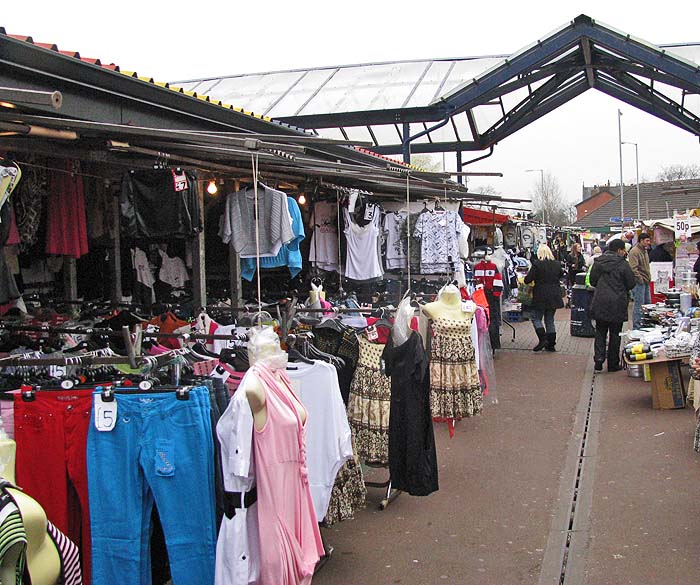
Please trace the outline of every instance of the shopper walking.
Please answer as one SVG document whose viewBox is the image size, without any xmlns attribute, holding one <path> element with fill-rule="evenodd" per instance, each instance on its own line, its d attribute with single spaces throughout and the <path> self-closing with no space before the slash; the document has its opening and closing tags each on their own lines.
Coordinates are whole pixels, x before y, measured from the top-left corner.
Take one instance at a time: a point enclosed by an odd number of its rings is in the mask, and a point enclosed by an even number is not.
<svg viewBox="0 0 700 585">
<path fill-rule="evenodd" d="M 538 343 L 532 350 L 537 352 L 544 349 L 555 352 L 556 336 L 554 317 L 556 309 L 564 307 L 560 282 L 563 272 L 561 263 L 555 260 L 551 250 L 546 244 L 540 244 L 537 250 L 537 256 L 524 280 L 526 284 L 534 283 L 532 310 L 532 320 L 538 339 Z"/>
<path fill-rule="evenodd" d="M 575 278 L 577 273 L 585 270 L 586 263 L 585 262 L 585 258 L 581 251 L 581 246 L 578 242 L 571 245 L 571 252 L 566 257 L 565 261 L 568 268 L 568 282 L 569 286 L 573 286 L 575 283 Z"/>
<path fill-rule="evenodd" d="M 590 272 L 590 284 L 596 288 L 590 306 L 589 313 L 596 323 L 594 354 L 595 371 L 601 371 L 606 358 L 609 372 L 620 371 L 620 335 L 623 324 L 628 318 L 629 291 L 636 286 L 635 276 L 630 266 L 625 260 L 627 254 L 625 244 L 621 239 L 611 241 L 607 251 L 595 260 Z"/>
<path fill-rule="evenodd" d="M 651 278 L 648 251 L 651 245 L 651 239 L 648 233 L 640 233 L 637 244 L 630 249 L 629 254 L 629 263 L 636 280 L 636 285 L 633 290 L 634 307 L 633 310 L 633 325 L 634 329 L 640 328 L 642 315 L 642 305 L 651 303 L 650 285 Z"/>
</svg>

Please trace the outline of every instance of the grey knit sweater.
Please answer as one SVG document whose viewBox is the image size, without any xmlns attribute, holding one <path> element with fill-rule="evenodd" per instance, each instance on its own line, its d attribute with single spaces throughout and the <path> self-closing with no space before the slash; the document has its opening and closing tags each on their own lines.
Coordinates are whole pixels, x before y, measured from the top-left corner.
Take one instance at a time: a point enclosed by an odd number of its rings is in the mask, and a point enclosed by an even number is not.
<svg viewBox="0 0 700 585">
<path fill-rule="evenodd" d="M 258 188 L 258 205 L 259 251 L 261 257 L 276 256 L 282 245 L 291 241 L 294 237 L 285 194 L 259 183 Z M 249 187 L 243 190 L 232 193 L 227 196 L 226 205 L 220 228 L 219 235 L 225 243 L 230 243 L 231 247 L 243 258 L 256 256 L 255 204 L 254 189 Z"/>
</svg>

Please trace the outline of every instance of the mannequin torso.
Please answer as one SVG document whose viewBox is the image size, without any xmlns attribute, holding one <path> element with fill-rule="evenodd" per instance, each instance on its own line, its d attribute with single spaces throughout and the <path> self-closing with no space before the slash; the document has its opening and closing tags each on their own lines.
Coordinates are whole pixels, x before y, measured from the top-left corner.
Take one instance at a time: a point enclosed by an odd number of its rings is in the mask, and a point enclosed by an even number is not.
<svg viewBox="0 0 700 585">
<path fill-rule="evenodd" d="M 435 320 L 439 318 L 445 318 L 455 320 L 467 320 L 472 318 L 476 307 L 471 303 L 465 306 L 469 308 L 469 311 L 464 311 L 462 307 L 462 301 L 459 289 L 453 285 L 447 285 L 441 292 L 437 301 L 427 304 L 422 307 L 423 311 L 430 319 Z"/>
</svg>

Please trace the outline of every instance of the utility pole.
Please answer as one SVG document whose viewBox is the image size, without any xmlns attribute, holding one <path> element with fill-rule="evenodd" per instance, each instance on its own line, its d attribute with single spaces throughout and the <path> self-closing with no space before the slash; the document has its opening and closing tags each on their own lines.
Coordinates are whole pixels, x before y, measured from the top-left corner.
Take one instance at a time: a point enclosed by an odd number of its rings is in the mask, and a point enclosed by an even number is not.
<svg viewBox="0 0 700 585">
<path fill-rule="evenodd" d="M 618 109 L 618 120 L 619 142 L 619 155 L 620 177 L 620 192 L 621 216 L 622 228 L 624 228 L 624 219 L 625 215 L 624 210 L 624 194 L 623 171 L 622 146 L 621 121 L 622 113 L 620 109 Z"/>
</svg>

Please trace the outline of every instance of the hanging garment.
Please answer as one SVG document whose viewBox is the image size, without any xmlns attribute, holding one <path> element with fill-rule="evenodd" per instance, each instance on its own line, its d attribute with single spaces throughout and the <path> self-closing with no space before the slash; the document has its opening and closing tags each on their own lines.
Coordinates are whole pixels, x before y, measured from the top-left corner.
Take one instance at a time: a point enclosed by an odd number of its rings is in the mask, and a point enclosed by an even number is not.
<svg viewBox="0 0 700 585">
<path fill-rule="evenodd" d="M 416 222 L 414 233 L 421 241 L 421 272 L 426 274 L 445 273 L 450 273 L 454 271 L 460 256 L 459 249 L 459 237 L 461 233 L 463 222 L 455 211 L 429 212 L 420 214 Z"/>
<path fill-rule="evenodd" d="M 19 182 L 22 176 L 22 172 L 15 162 L 6 162 L 0 158 L 0 209 L 5 205 L 11 194 Z"/>
<path fill-rule="evenodd" d="M 343 211 L 345 222 L 344 232 L 346 237 L 347 251 L 344 274 L 348 278 L 359 281 L 382 277 L 383 273 L 379 251 L 379 240 L 380 234 L 379 223 L 380 214 L 374 214 L 372 219 L 366 226 L 361 226 L 354 222 L 348 210 L 344 207 Z"/>
<path fill-rule="evenodd" d="M 503 229 L 504 243 L 505 247 L 509 248 L 513 248 L 517 246 L 518 242 L 517 237 L 517 228 L 516 224 L 510 222 L 503 225 Z"/>
<path fill-rule="evenodd" d="M 183 288 L 189 279 L 189 277 L 185 263 L 179 256 L 170 257 L 164 250 L 159 249 L 159 254 L 161 258 L 161 266 L 159 272 L 159 280 L 175 288 Z"/>
<path fill-rule="evenodd" d="M 147 255 L 142 249 L 135 247 L 132 251 L 132 260 L 135 272 L 136 272 L 136 281 L 142 285 L 148 291 L 146 296 L 150 297 L 150 302 L 152 303 L 156 301 L 154 289 L 155 279 L 153 275 Z"/>
<path fill-rule="evenodd" d="M 535 227 L 527 225 L 522 225 L 520 228 L 520 234 L 522 247 L 528 249 L 532 249 L 535 243 Z"/>
<path fill-rule="evenodd" d="M 237 585 L 260 584 L 260 542 L 258 526 L 257 495 L 255 488 L 255 462 L 253 454 L 253 428 L 254 420 L 244 389 L 235 392 L 228 406 L 217 424 L 216 430 L 221 444 L 221 457 L 224 484 L 229 505 L 221 525 L 217 542 L 215 581 L 216 585 Z"/>
<path fill-rule="evenodd" d="M 47 214 L 46 254 L 70 256 L 76 258 L 88 253 L 88 241 L 82 177 L 77 174 L 70 174 L 80 172 L 80 161 L 64 161 L 60 164 L 67 172 L 49 174 Z"/>
<path fill-rule="evenodd" d="M 200 208 L 196 174 L 188 171 L 179 172 L 173 169 L 132 171 L 123 175 L 120 199 L 120 207 L 122 228 L 127 238 L 145 238 L 156 240 L 190 237 L 195 235 L 201 231 L 200 216 Z"/>
<path fill-rule="evenodd" d="M 365 507 L 367 491 L 364 481 L 361 465 L 354 459 L 349 459 L 343 464 L 336 477 L 332 491 L 327 513 L 324 521 L 327 527 L 339 522 L 354 519 L 355 511 Z"/>
<path fill-rule="evenodd" d="M 386 214 L 384 221 L 384 229 L 386 233 L 386 270 L 405 270 L 407 267 L 407 212 L 391 212 Z"/>
<path fill-rule="evenodd" d="M 431 345 L 430 375 L 431 411 L 435 421 L 452 421 L 478 414 L 482 411 L 482 398 L 471 333 L 472 318 L 456 320 L 440 317 L 432 322 L 433 334 Z"/>
<path fill-rule="evenodd" d="M 259 363 L 252 367 L 265 392 L 267 419 L 262 430 L 253 430 L 258 498 L 258 518 L 261 547 L 261 580 L 264 585 L 285 585 L 310 584 L 316 563 L 325 554 L 313 505 L 306 462 L 305 427 L 298 410 L 304 408 L 284 371 L 273 371 Z"/>
<path fill-rule="evenodd" d="M 489 260 L 483 260 L 474 265 L 474 278 L 477 283 L 483 285 L 487 295 L 491 294 L 491 295 L 499 297 L 501 296 L 503 289 L 503 283 L 502 278 L 495 263 Z"/>
<path fill-rule="evenodd" d="M 31 167 L 24 175 L 13 196 L 12 202 L 15 210 L 17 225 L 21 241 L 20 246 L 21 251 L 25 252 L 37 244 L 43 206 L 48 197 L 46 190 L 46 175 L 41 171 Z"/>
<path fill-rule="evenodd" d="M 406 342 L 399 346 L 394 346 L 391 336 L 381 356 L 385 363 L 386 374 L 391 377 L 391 406 L 389 430 L 389 466 L 392 488 L 403 491 L 415 496 L 425 496 L 439 489 L 437 459 L 430 406 L 430 376 L 428 356 L 423 346 L 421 336 L 414 330 Z"/>
<path fill-rule="evenodd" d="M 307 461 L 310 488 L 317 519 L 322 520 L 326 515 L 332 491 L 338 471 L 346 460 L 353 457 L 352 441 L 345 408 L 338 383 L 338 377 L 334 366 L 321 361 L 316 361 L 312 364 L 294 363 L 288 366 L 286 373 L 308 414 L 308 420 L 306 425 Z"/>
<path fill-rule="evenodd" d="M 15 438 L 17 447 L 16 474 L 18 483 L 29 496 L 37 500 L 53 523 L 75 543 L 79 543 L 82 553 L 82 567 L 86 582 L 90 584 L 90 571 L 91 547 L 86 448 L 92 401 L 92 390 L 82 390 L 37 392 L 34 401 L 25 402 L 18 393 L 14 398 Z"/>
<path fill-rule="evenodd" d="M 0 209 L 0 305 L 8 303 L 19 298 L 20 294 L 13 273 L 7 261 L 5 252 L 6 244 L 9 239 L 12 225 L 12 204 L 9 202 Z"/>
<path fill-rule="evenodd" d="M 252 186 L 228 195 L 219 234 L 224 243 L 229 243 L 232 249 L 242 258 L 255 258 L 258 254 L 262 257 L 276 257 L 283 245 L 294 240 L 295 236 L 292 230 L 292 220 L 289 213 L 286 193 L 270 188 L 259 182 L 257 191 L 258 203 L 258 220 L 256 229 L 255 190 Z"/>
<path fill-rule="evenodd" d="M 155 503 L 164 532 L 173 584 L 214 585 L 216 527 L 215 520 L 213 448 L 209 392 L 204 386 L 189 389 L 187 400 L 179 400 L 174 392 L 152 392 L 141 394 L 115 394 L 114 399 L 117 408 L 114 429 L 100 432 L 93 423 L 89 425 L 87 451 L 93 570 L 92 585 L 112 585 L 116 583 L 150 583 L 150 560 L 147 556 L 152 510 Z M 96 401 L 101 392 L 95 392 Z M 111 510 L 119 513 L 104 513 Z"/>
<path fill-rule="evenodd" d="M 311 220 L 313 228 L 312 238 L 310 244 L 309 261 L 317 268 L 326 271 L 339 271 L 338 224 L 337 207 L 335 203 L 321 201 L 315 203 Z"/>
<path fill-rule="evenodd" d="M 390 380 L 381 370 L 381 356 L 385 345 L 371 343 L 362 335 L 359 341 L 359 357 L 350 388 L 347 412 L 357 455 L 366 463 L 385 465 L 388 463 L 388 442 L 391 389 Z"/>
<path fill-rule="evenodd" d="M 305 234 L 302 216 L 297 201 L 291 197 L 287 197 L 288 210 L 292 220 L 292 230 L 294 238 L 289 242 L 283 245 L 276 257 L 260 257 L 260 268 L 274 268 L 284 266 L 288 267 L 292 278 L 296 277 L 302 269 L 302 256 L 299 247 L 300 242 L 304 239 Z M 247 280 L 252 280 L 256 270 L 256 262 L 255 258 L 241 258 L 241 276 Z"/>
</svg>

